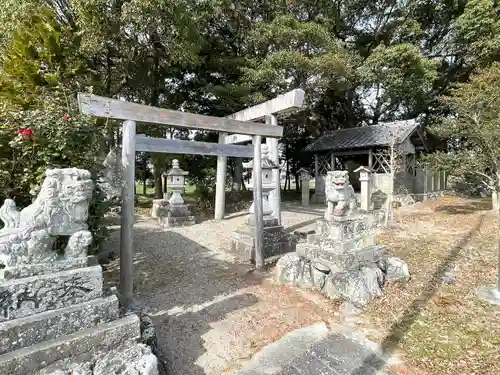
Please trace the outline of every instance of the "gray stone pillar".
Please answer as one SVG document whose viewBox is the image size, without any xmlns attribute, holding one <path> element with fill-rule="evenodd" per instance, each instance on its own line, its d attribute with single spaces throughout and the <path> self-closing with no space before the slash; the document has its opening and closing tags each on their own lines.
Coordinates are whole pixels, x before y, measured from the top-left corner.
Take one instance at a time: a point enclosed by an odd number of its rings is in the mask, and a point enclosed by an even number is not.
<svg viewBox="0 0 500 375">
<path fill-rule="evenodd" d="M 215 204 L 215 216 L 214 214 L 216 220 L 222 220 L 225 215 L 225 190 L 226 184 L 227 162 L 227 156 L 218 156 L 217 159 L 216 189 Z M 220 132 L 219 135 L 219 143 L 224 144 L 227 133 Z"/>
<path fill-rule="evenodd" d="M 273 210 L 273 215 L 278 221 L 278 225 L 281 225 L 281 190 L 280 169 L 272 169 L 272 177 L 275 184 L 275 189 L 269 193 L 269 202 Z M 278 139 L 274 138 L 266 138 L 266 144 L 268 147 L 270 160 L 276 165 L 279 166 L 279 160 Z M 276 116 L 272 115 L 268 115 L 266 118 L 266 123 L 277 126 L 278 124 Z"/>
<path fill-rule="evenodd" d="M 359 172 L 360 175 L 359 180 L 361 184 L 360 209 L 366 211 L 370 209 L 371 182 L 371 170 L 362 166 L 357 169 L 353 172 Z"/>
<path fill-rule="evenodd" d="M 305 169 L 303 168 L 299 169 L 299 170 L 301 185 L 301 189 L 302 197 L 301 202 L 302 206 L 309 206 L 310 204 L 310 193 L 309 182 L 311 178 L 311 177 L 310 173 Z"/>
<path fill-rule="evenodd" d="M 235 165 L 234 178 L 234 182 L 233 186 L 236 191 L 241 191 L 242 189 L 242 159 L 240 158 L 235 158 Z"/>
</svg>

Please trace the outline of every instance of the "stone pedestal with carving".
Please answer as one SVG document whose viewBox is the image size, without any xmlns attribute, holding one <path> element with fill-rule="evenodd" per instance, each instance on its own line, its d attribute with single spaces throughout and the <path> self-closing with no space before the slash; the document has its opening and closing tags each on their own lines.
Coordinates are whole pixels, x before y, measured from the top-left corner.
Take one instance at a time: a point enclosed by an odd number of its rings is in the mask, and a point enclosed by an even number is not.
<svg viewBox="0 0 500 375">
<path fill-rule="evenodd" d="M 296 252 L 284 255 L 278 262 L 276 268 L 278 283 L 289 284 L 304 288 L 312 288 L 320 291 L 335 299 L 343 299 L 358 307 L 362 307 L 381 294 L 381 289 L 386 281 L 408 281 L 410 276 L 406 264 L 397 258 L 391 258 L 386 247 L 382 245 L 377 245 L 375 241 L 376 230 L 383 222 L 384 217 L 383 212 L 369 212 L 356 210 L 348 195 L 340 196 L 334 194 L 326 195 L 332 199 L 330 209 L 339 207 L 344 208 L 350 207 L 349 211 L 333 209 L 333 213 L 327 212 L 326 219 L 317 220 L 315 233 L 308 235 L 307 242 L 297 244 Z"/>
<path fill-rule="evenodd" d="M 86 227 L 87 212 L 93 188 L 88 171 L 73 169 L 48 170 L 41 192 L 32 205 L 19 212 L 10 200 L 0 209 L 0 217 L 6 226 L 0 232 L 0 261 L 2 268 L 0 275 L 0 374 L 19 375 L 62 375 L 66 374 L 95 375 L 111 374 L 120 365 L 123 373 L 141 375 L 158 375 L 157 360 L 148 347 L 139 343 L 140 331 L 140 319 L 134 314 L 121 316 L 117 297 L 103 294 L 103 281 L 102 270 L 93 257 L 87 257 L 87 249 L 93 239 Z M 69 238 L 62 255 L 53 250 L 52 246 L 62 236 Z"/>
</svg>

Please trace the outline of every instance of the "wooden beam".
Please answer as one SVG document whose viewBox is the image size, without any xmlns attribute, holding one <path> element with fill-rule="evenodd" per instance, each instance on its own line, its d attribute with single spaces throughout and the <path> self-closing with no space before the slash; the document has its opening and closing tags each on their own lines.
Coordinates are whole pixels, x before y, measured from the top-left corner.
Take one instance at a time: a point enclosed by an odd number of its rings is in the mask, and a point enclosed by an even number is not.
<svg viewBox="0 0 500 375">
<path fill-rule="evenodd" d="M 220 143 L 199 142 L 183 140 L 156 138 L 141 136 L 137 136 L 136 141 L 136 151 L 181 154 L 194 154 L 199 155 L 240 157 L 249 158 L 253 157 L 253 148 L 250 146 L 218 144 Z"/>
<path fill-rule="evenodd" d="M 263 119 L 268 115 L 283 115 L 300 109 L 303 105 L 305 94 L 304 90 L 300 89 L 295 89 L 267 101 L 248 108 L 244 109 L 229 116 L 226 118 L 242 121 L 258 121 Z M 226 137 L 225 142 L 226 144 L 233 143 L 241 143 L 251 141 L 252 137 L 247 136 L 240 134 L 233 134 Z"/>
<path fill-rule="evenodd" d="M 81 113 L 97 117 L 124 120 L 129 120 L 155 124 L 161 124 L 191 129 L 198 129 L 212 131 L 237 133 L 241 134 L 256 135 L 267 137 L 281 137 L 283 133 L 283 128 L 279 126 L 270 125 L 259 123 L 238 121 L 232 119 L 200 115 L 154 107 L 83 93 L 78 93 L 78 98 L 79 108 Z"/>
</svg>

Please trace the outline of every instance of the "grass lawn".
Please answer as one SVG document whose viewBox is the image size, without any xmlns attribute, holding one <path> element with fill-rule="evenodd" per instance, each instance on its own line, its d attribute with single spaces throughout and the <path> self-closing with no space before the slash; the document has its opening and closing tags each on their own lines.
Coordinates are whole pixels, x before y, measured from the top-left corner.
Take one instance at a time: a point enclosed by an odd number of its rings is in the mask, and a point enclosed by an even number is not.
<svg viewBox="0 0 500 375">
<path fill-rule="evenodd" d="M 489 211 L 490 204 L 483 200 L 469 200 L 453 197 L 446 198 L 407 208 L 400 221 L 379 236 L 379 242 L 388 245 L 392 253 L 408 263 L 413 279 L 404 287 L 393 285 L 385 289 L 384 296 L 373 303 L 363 312 L 363 325 L 375 331 L 371 338 L 383 344 L 385 348 L 401 351 L 407 363 L 415 368 L 414 374 L 445 375 L 475 375 L 500 374 L 500 307 L 480 301 L 474 296 L 477 287 L 487 284 L 495 284 L 496 278 L 498 231 L 495 218 Z"/>
</svg>

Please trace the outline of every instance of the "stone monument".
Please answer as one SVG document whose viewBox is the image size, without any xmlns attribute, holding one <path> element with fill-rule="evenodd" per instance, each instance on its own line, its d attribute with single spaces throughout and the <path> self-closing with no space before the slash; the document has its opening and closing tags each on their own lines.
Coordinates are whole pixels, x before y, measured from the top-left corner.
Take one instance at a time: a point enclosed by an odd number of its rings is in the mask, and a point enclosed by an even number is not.
<svg viewBox="0 0 500 375">
<path fill-rule="evenodd" d="M 298 171 L 300 177 L 301 185 L 301 205 L 306 207 L 310 205 L 310 191 L 309 182 L 311 178 L 311 175 L 309 171 L 304 168 L 300 168 Z"/>
<path fill-rule="evenodd" d="M 307 235 L 307 242 L 297 244 L 296 252 L 287 254 L 278 261 L 276 269 L 278 282 L 282 284 L 289 284 L 304 288 L 311 288 L 319 290 L 331 298 L 347 300 L 359 309 L 381 294 L 381 289 L 386 281 L 408 281 L 410 277 L 407 265 L 399 259 L 390 257 L 386 247 L 375 243 L 376 230 L 383 221 L 383 212 L 358 212 L 352 188 L 346 171 L 328 172 L 327 179 L 328 183 L 327 190 L 328 207 L 324 219 L 317 220 L 315 233 Z"/>
<path fill-rule="evenodd" d="M 182 170 L 179 166 L 179 161 L 175 158 L 172 163 L 172 168 L 167 173 L 167 180 L 169 185 L 172 190 L 171 196 L 169 197 L 168 204 L 163 206 L 158 209 L 158 216 L 160 224 L 165 227 L 171 227 L 192 225 L 195 224 L 195 217 L 191 212 L 186 204 L 185 204 L 181 194 L 185 183 L 185 176 L 187 176 L 189 172 Z"/>
<path fill-rule="evenodd" d="M 274 179 L 276 175 L 272 173 L 273 169 L 279 168 L 269 158 L 267 145 L 262 145 L 262 188 L 263 216 L 264 228 L 263 239 L 264 245 L 263 254 L 265 259 L 277 255 L 283 254 L 294 250 L 295 243 L 293 239 L 285 234 L 283 226 L 278 224 L 278 220 L 273 214 L 273 210 L 268 200 L 270 191 L 276 188 L 276 183 Z M 240 226 L 237 230 L 231 233 L 230 244 L 230 251 L 242 260 L 254 262 L 255 258 L 255 218 L 254 203 L 253 201 L 244 224 Z M 243 167 L 249 169 L 253 169 L 253 160 L 247 163 L 243 163 Z"/>
<path fill-rule="evenodd" d="M 138 342 L 140 335 L 140 322 L 138 316 L 131 314 L 121 316 L 118 300 L 114 295 L 104 296 L 102 270 L 92 257 L 87 257 L 87 250 L 92 241 L 92 236 L 87 227 L 88 209 L 94 186 L 88 171 L 74 168 L 48 170 L 39 194 L 30 206 L 18 212 L 13 201 L 6 199 L 0 211 L 0 218 L 5 226 L 0 232 L 0 374 L 19 375 L 104 375 L 118 373 L 141 375 L 158 375 L 157 360 L 148 347 Z M 63 253 L 58 252 L 54 245 L 65 242 Z"/>
</svg>

